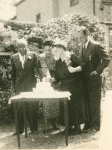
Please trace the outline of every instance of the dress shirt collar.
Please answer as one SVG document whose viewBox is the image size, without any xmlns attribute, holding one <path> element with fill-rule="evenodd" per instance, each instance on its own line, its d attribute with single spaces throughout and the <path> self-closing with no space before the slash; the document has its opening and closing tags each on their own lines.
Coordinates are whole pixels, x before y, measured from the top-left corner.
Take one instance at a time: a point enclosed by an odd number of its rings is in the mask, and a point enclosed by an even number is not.
<svg viewBox="0 0 112 150">
<path fill-rule="evenodd" d="M 20 55 L 22 54 L 18 53 L 20 58 L 24 59 L 25 57 L 25 55 Z"/>
<path fill-rule="evenodd" d="M 89 38 L 86 43 L 82 45 L 85 46 L 85 50 L 87 47 L 89 42 Z"/>
<path fill-rule="evenodd" d="M 20 61 L 22 64 L 22 68 L 24 68 L 25 59 L 25 55 L 20 55 L 22 54 L 18 53 L 19 55 Z"/>
</svg>

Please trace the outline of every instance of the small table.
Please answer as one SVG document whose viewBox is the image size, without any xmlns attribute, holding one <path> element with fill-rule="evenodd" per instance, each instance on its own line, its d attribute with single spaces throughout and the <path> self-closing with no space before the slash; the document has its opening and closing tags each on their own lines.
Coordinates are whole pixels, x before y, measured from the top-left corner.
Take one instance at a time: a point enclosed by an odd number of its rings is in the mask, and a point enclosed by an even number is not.
<svg viewBox="0 0 112 150">
<path fill-rule="evenodd" d="M 20 148 L 20 136 L 18 126 L 18 120 L 17 115 L 16 102 L 21 102 L 23 103 L 28 102 L 32 102 L 47 101 L 52 100 L 61 101 L 59 100 L 63 101 L 64 105 L 64 112 L 65 128 L 65 136 L 66 146 L 68 146 L 68 100 L 70 100 L 70 98 L 69 98 L 71 94 L 68 92 L 55 92 L 51 94 L 51 93 L 44 94 L 44 93 L 42 94 L 38 93 L 40 94 L 36 94 L 32 92 L 24 92 L 26 93 L 22 93 L 19 95 L 15 96 L 11 98 L 10 97 L 9 104 L 13 103 L 14 104 L 15 120 L 16 124 L 17 138 L 18 144 L 18 148 Z M 25 105 L 23 105 L 24 120 L 25 130 L 25 138 L 27 138 L 27 125 L 26 116 L 25 109 Z"/>
</svg>

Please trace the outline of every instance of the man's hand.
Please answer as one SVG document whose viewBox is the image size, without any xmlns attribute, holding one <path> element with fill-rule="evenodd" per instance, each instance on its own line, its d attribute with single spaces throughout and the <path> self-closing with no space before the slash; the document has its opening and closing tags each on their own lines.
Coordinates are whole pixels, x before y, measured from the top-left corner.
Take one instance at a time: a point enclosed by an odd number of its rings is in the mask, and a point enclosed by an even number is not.
<svg viewBox="0 0 112 150">
<path fill-rule="evenodd" d="M 55 82 L 55 80 L 56 79 L 52 78 L 50 79 L 51 83 Z"/>
<path fill-rule="evenodd" d="M 74 73 L 75 72 L 75 68 L 70 66 L 69 65 L 68 70 L 70 73 Z"/>
<path fill-rule="evenodd" d="M 98 75 L 97 71 L 93 71 L 90 75 Z"/>
<path fill-rule="evenodd" d="M 12 95 L 12 96 L 15 95 L 15 89 L 11 89 Z"/>
<path fill-rule="evenodd" d="M 40 82 L 40 79 L 38 78 L 36 78 L 37 83 Z"/>
</svg>

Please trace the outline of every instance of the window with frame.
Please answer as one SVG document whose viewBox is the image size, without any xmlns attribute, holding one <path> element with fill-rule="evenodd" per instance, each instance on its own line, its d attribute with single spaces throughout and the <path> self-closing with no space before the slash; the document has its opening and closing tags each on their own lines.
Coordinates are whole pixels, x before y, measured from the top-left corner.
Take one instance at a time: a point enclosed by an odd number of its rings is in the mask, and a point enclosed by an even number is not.
<svg viewBox="0 0 112 150">
<path fill-rule="evenodd" d="M 102 0 L 103 5 L 104 4 L 111 5 L 112 4 L 112 0 Z"/>
<path fill-rule="evenodd" d="M 41 21 L 41 14 L 40 13 L 36 15 L 36 23 L 40 23 Z"/>
<path fill-rule="evenodd" d="M 75 5 L 79 3 L 79 0 L 70 0 L 70 7 Z"/>
</svg>

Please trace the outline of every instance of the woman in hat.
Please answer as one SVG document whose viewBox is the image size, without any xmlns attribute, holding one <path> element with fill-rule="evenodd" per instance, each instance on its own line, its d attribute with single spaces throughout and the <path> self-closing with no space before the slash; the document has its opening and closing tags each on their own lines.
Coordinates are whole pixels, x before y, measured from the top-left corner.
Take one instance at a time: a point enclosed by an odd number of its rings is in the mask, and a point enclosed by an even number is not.
<svg viewBox="0 0 112 150">
<path fill-rule="evenodd" d="M 46 76 L 48 71 L 49 71 L 51 77 L 54 77 L 55 65 L 55 61 L 54 57 L 52 53 L 52 43 L 54 43 L 50 40 L 47 40 L 43 41 L 43 49 L 44 53 L 39 56 L 42 58 L 42 62 L 44 70 L 43 69 L 44 76 Z"/>
<path fill-rule="evenodd" d="M 52 42 L 53 44 L 52 40 L 45 39 L 47 40 L 43 41 L 43 47 L 44 53 L 40 55 L 41 59 L 41 63 L 44 76 L 45 77 L 47 77 L 54 78 L 55 72 L 55 61 L 54 57 L 52 53 Z M 58 117 L 59 111 L 59 103 L 55 101 L 51 100 L 53 101 L 51 101 L 47 103 L 46 102 L 44 106 L 46 118 L 48 118 L 48 120 L 46 120 L 46 124 L 47 126 L 48 122 L 51 122 L 52 125 L 54 130 L 57 130 L 58 129 L 56 125 L 56 118 Z"/>
<path fill-rule="evenodd" d="M 82 72 L 82 64 L 78 57 L 74 55 L 71 55 L 68 51 L 67 53 L 66 46 L 67 45 L 65 42 L 61 41 L 58 41 L 53 44 L 53 49 L 54 57 L 57 61 L 56 60 L 55 78 L 55 82 L 61 82 L 61 86 L 60 87 L 61 91 L 69 91 L 71 94 L 71 100 L 69 101 L 68 102 L 69 122 L 69 134 L 73 134 L 75 135 L 81 133 L 80 124 L 85 122 L 86 117 L 85 110 L 85 101 L 84 92 L 83 87 L 84 89 L 83 83 Z M 59 122 L 62 124 L 60 125 L 64 125 L 64 109 L 63 102 L 60 102 L 59 111 Z M 75 127 L 73 130 L 72 126 L 76 126 Z"/>
<path fill-rule="evenodd" d="M 43 52 L 42 47 L 43 40 L 40 36 L 39 38 L 35 37 L 30 37 L 26 40 L 28 41 L 29 50 L 36 52 L 38 55 L 42 53 Z"/>
</svg>

